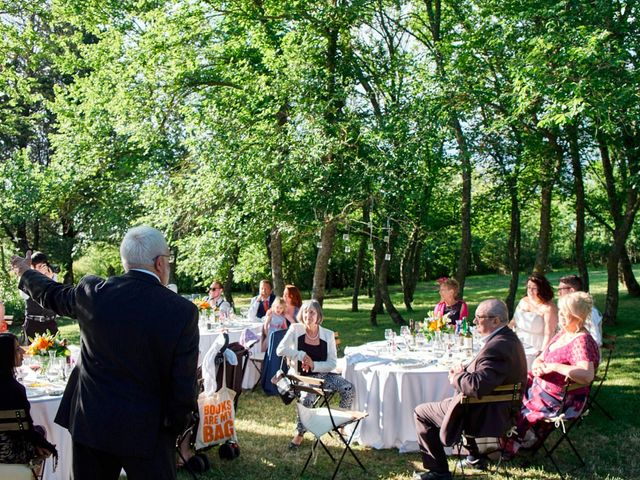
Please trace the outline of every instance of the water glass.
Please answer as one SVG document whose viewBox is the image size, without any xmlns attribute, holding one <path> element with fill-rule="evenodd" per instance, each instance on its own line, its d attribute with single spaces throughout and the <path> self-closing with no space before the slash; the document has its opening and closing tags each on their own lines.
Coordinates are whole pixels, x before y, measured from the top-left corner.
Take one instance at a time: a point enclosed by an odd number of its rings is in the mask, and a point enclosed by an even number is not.
<svg viewBox="0 0 640 480">
<path fill-rule="evenodd" d="M 390 351 L 392 351 L 393 342 L 395 338 L 395 332 L 391 329 L 385 329 L 385 338 L 387 342 L 387 346 Z"/>
</svg>

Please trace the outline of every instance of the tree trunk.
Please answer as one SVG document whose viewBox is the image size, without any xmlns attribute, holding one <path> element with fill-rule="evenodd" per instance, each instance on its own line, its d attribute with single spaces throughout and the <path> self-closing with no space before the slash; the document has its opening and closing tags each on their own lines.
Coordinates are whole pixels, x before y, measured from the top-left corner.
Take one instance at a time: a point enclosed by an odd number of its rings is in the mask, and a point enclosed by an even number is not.
<svg viewBox="0 0 640 480">
<path fill-rule="evenodd" d="M 354 274 L 354 285 L 352 297 L 352 312 L 359 312 L 358 303 L 358 299 L 364 272 L 364 263 L 367 247 L 368 238 L 364 232 L 361 236 L 358 250 L 356 266 Z M 369 207 L 366 204 L 363 208 L 362 217 L 363 224 L 368 224 L 370 219 Z"/>
<path fill-rule="evenodd" d="M 377 315 L 384 313 L 383 300 L 379 283 L 380 279 L 380 272 L 384 259 L 385 250 L 382 248 L 375 248 L 374 253 L 374 272 L 371 279 L 372 280 L 374 296 L 374 302 L 370 312 L 370 321 L 373 326 L 377 326 Z"/>
<path fill-rule="evenodd" d="M 237 264 L 240 252 L 240 247 L 237 243 L 232 250 L 229 262 L 229 267 L 225 278 L 223 287 L 224 289 L 225 300 L 231 304 L 235 310 L 234 302 L 232 294 L 233 281 L 234 277 L 234 269 L 236 264 Z"/>
<path fill-rule="evenodd" d="M 316 300 L 322 305 L 325 297 L 325 288 L 327 276 L 328 265 L 336 235 L 337 225 L 337 220 L 333 218 L 331 219 L 326 219 L 322 230 L 320 239 L 321 247 L 318 251 L 316 261 L 314 272 L 312 292 L 312 298 Z"/>
<path fill-rule="evenodd" d="M 555 135 L 549 131 L 545 131 L 545 135 L 549 142 L 550 146 L 549 158 L 545 158 L 542 164 L 543 174 L 543 180 L 541 192 L 540 223 L 538 237 L 538 248 L 534 268 L 534 272 L 542 274 L 546 274 L 549 264 L 549 254 L 551 242 L 551 218 L 552 196 L 557 171 L 562 164 L 563 156 L 563 152 L 561 147 L 558 143 Z M 556 161 L 553 161 L 554 156 Z"/>
<path fill-rule="evenodd" d="M 601 157 L 605 182 L 611 215 L 615 222 L 615 229 L 613 235 L 613 243 L 607 261 L 607 294 L 603 316 L 603 322 L 608 325 L 615 325 L 619 300 L 618 277 L 618 266 L 625 247 L 626 242 L 638 209 L 638 196 L 633 185 L 627 186 L 625 192 L 625 206 L 623 215 L 617 194 L 614 174 L 608 147 L 602 134 L 597 135 Z M 634 157 L 631 161 L 637 161 Z"/>
<path fill-rule="evenodd" d="M 390 261 L 385 259 L 386 250 L 383 243 L 380 247 L 382 250 L 381 258 L 382 260 L 378 275 L 379 277 L 378 283 L 380 294 L 382 298 L 384 305 L 392 320 L 395 324 L 404 325 L 405 321 L 399 312 L 395 307 L 390 297 L 388 286 L 388 273 Z M 393 239 L 390 239 L 390 243 L 389 252 L 391 252 Z"/>
<path fill-rule="evenodd" d="M 420 232 L 419 227 L 415 226 L 413 230 L 406 247 L 401 263 L 401 283 L 403 290 L 403 300 L 408 312 L 413 311 L 412 307 L 413 297 L 417 284 L 420 272 L 420 259 L 422 244 L 419 237 Z"/>
<path fill-rule="evenodd" d="M 569 140 L 569 146 L 573 172 L 575 191 L 575 207 L 576 221 L 575 244 L 576 262 L 578 273 L 582 280 L 584 290 L 589 292 L 589 276 L 585 254 L 585 197 L 582 168 L 580 157 L 580 152 L 578 138 L 578 130 L 575 125 L 569 125 L 567 129 Z"/>
<path fill-rule="evenodd" d="M 62 216 L 61 221 L 62 225 L 63 247 L 63 264 L 65 272 L 63 283 L 71 285 L 74 284 L 73 263 L 72 255 L 75 238 L 76 233 L 74 229 L 73 220 L 66 216 Z"/>
<path fill-rule="evenodd" d="M 455 277 L 460 286 L 459 293 L 460 298 L 463 298 L 464 287 L 470 264 L 471 256 L 471 179 L 472 173 L 471 160 L 467 142 L 458 117 L 454 115 L 452 123 L 455 134 L 458 147 L 462 170 L 462 193 L 461 216 L 461 236 L 460 253 Z"/>
<path fill-rule="evenodd" d="M 276 227 L 271 230 L 270 235 L 271 264 L 273 288 L 274 293 L 278 296 L 282 296 L 284 289 L 284 283 L 282 266 L 283 262 L 282 242 L 280 230 Z"/>
<path fill-rule="evenodd" d="M 508 250 L 510 273 L 509 291 L 506 300 L 510 318 L 512 317 L 515 310 L 515 302 L 519 279 L 519 273 L 521 246 L 521 225 L 519 199 L 518 194 L 517 177 L 512 174 L 509 178 L 509 192 L 511 200 L 511 216 L 510 229 L 508 243 Z"/>
<path fill-rule="evenodd" d="M 627 289 L 629 295 L 633 297 L 640 297 L 640 285 L 636 279 L 632 269 L 632 264 L 629 258 L 627 250 L 625 246 L 622 251 L 619 263 L 620 268 L 625 285 Z"/>
</svg>

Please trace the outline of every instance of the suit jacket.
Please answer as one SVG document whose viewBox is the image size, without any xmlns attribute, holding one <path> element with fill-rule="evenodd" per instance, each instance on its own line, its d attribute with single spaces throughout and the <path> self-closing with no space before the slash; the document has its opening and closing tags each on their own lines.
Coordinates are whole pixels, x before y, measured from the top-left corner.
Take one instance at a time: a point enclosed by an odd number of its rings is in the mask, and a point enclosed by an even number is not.
<svg viewBox="0 0 640 480">
<path fill-rule="evenodd" d="M 460 404 L 462 396 L 482 397 L 498 386 L 520 382 L 525 388 L 527 377 L 527 364 L 524 349 L 516 334 L 509 327 L 504 327 L 488 340 L 479 353 L 465 369 L 453 378 L 453 385 L 457 392 L 444 419 L 440 432 L 440 439 L 444 445 L 452 445 L 460 436 L 462 430 L 471 435 L 486 437 L 500 437 L 510 422 L 510 403 L 472 405 L 467 407 Z M 466 419 L 463 413 L 468 408 Z"/>
<path fill-rule="evenodd" d="M 33 269 L 23 274 L 19 286 L 42 305 L 61 315 L 79 319 L 81 339 L 80 360 L 67 386 L 56 421 L 69 429 L 74 441 L 119 456 L 150 457 L 162 428 L 177 433 L 183 431 L 197 406 L 196 373 L 199 337 L 198 328 L 198 312 L 195 305 L 161 285 L 156 277 L 140 271 L 130 271 L 124 275 L 105 279 L 93 276 L 84 277 L 76 287 L 58 284 Z"/>
</svg>

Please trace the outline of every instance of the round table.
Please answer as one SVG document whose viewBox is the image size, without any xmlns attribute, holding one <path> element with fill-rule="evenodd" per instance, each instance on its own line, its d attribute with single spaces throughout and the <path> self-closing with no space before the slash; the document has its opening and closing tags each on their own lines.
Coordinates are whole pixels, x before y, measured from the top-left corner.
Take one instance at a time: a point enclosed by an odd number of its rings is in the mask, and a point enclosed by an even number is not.
<svg viewBox="0 0 640 480">
<path fill-rule="evenodd" d="M 410 352 L 403 349 L 390 354 L 385 341 L 373 342 L 357 347 L 346 347 L 343 376 L 355 385 L 355 396 L 353 409 L 368 412 L 369 416 L 362 421 L 353 439 L 360 444 L 380 449 L 387 448 L 398 448 L 400 452 L 418 451 L 418 446 L 414 418 L 414 408 L 421 403 L 440 401 L 454 395 L 455 391 L 448 381 L 448 371 L 454 364 L 471 362 L 471 353 L 456 353 L 450 358 L 443 352 L 436 354 L 423 350 Z M 528 348 L 525 352 L 529 365 L 536 353 Z"/>
<path fill-rule="evenodd" d="M 55 445 L 58 452 L 58 464 L 57 469 L 53 472 L 53 458 L 48 458 L 46 462 L 43 479 L 48 480 L 70 480 L 72 471 L 72 440 L 69 431 L 54 423 L 54 420 L 62 398 L 62 396 L 43 396 L 39 397 L 28 398 L 31 405 L 31 415 L 35 425 L 40 425 L 44 427 L 46 431 L 48 441 Z"/>
</svg>

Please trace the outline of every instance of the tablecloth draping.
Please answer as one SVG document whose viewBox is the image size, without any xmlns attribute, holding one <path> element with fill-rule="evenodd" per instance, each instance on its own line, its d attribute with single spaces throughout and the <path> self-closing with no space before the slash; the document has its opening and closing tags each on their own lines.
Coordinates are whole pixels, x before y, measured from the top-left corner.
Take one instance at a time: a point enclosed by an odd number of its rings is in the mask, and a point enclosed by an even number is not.
<svg viewBox="0 0 640 480">
<path fill-rule="evenodd" d="M 355 385 L 354 409 L 368 412 L 369 416 L 362 421 L 354 437 L 358 443 L 380 449 L 387 448 L 398 448 L 400 452 L 418 451 L 418 447 L 413 412 L 416 406 L 422 403 L 440 401 L 455 394 L 454 390 L 448 381 L 448 372 L 452 365 L 462 362 L 469 363 L 472 357 L 470 352 L 453 353 L 451 357 L 443 352 L 436 353 L 422 349 L 410 352 L 402 349 L 389 353 L 386 347 L 386 341 L 369 343 L 358 347 L 346 347 L 343 376 Z M 526 351 L 529 363 L 534 359 L 534 351 Z"/>
<path fill-rule="evenodd" d="M 63 396 L 44 396 L 29 399 L 31 406 L 31 413 L 34 424 L 43 426 L 46 430 L 47 440 L 56 446 L 58 453 L 58 465 L 56 471 L 53 471 L 53 458 L 48 458 L 45 465 L 44 480 L 70 480 L 72 469 L 72 440 L 68 431 L 60 426 L 54 423 L 55 416 Z"/>
</svg>

